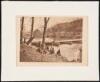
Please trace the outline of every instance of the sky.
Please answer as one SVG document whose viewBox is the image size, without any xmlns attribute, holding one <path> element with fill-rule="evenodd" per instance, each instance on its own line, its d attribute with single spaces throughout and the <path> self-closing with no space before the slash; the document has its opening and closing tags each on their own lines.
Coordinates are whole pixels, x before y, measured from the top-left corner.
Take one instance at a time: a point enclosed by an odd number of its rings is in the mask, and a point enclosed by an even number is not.
<svg viewBox="0 0 100 82">
<path fill-rule="evenodd" d="M 49 28 L 59 23 L 70 22 L 79 18 L 80 17 L 50 17 L 49 22 L 48 20 L 47 28 Z M 34 17 L 34 28 L 33 26 L 34 30 L 36 29 L 38 29 L 42 30 L 44 25 L 44 17 Z M 31 17 L 25 17 L 24 20 L 24 30 L 25 32 L 29 32 L 31 28 L 32 21 Z"/>
</svg>

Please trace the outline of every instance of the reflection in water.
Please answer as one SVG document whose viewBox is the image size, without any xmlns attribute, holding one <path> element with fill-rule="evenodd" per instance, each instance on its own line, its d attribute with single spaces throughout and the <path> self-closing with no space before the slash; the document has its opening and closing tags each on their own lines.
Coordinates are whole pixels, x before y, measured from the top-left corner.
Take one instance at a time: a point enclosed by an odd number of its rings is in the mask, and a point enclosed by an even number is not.
<svg viewBox="0 0 100 82">
<path fill-rule="evenodd" d="M 62 44 L 61 46 L 60 44 L 60 48 L 61 54 L 62 56 L 67 58 L 69 62 L 70 61 L 75 60 L 76 62 L 79 58 L 80 60 L 80 54 L 81 44 L 74 44 L 70 45 L 66 44 Z"/>
<path fill-rule="evenodd" d="M 46 43 L 48 43 L 44 46 L 48 48 L 45 49 L 45 54 L 52 55 L 62 56 L 64 58 L 68 60 L 66 61 L 81 61 L 81 54 L 82 56 L 81 52 L 82 54 L 81 48 L 82 50 L 82 43 L 69 43 L 71 44 L 67 43 L 62 44 L 64 43 L 62 43 L 58 45 L 56 45 L 56 42 L 53 46 L 52 43 L 53 40 L 52 39 L 46 38 Z M 41 48 L 39 42 L 41 43 L 41 39 L 34 39 L 32 44 L 34 48 L 35 45 L 37 49 L 39 52 L 42 52 L 40 48 Z"/>
<path fill-rule="evenodd" d="M 61 44 L 58 46 L 56 46 L 52 45 L 54 46 L 49 45 L 47 50 L 49 51 L 49 55 L 52 54 L 53 54 L 64 57 L 66 59 L 69 61 L 77 61 L 82 59 L 80 59 L 81 55 L 81 51 L 80 50 L 82 49 L 82 45 L 80 44 Z"/>
</svg>

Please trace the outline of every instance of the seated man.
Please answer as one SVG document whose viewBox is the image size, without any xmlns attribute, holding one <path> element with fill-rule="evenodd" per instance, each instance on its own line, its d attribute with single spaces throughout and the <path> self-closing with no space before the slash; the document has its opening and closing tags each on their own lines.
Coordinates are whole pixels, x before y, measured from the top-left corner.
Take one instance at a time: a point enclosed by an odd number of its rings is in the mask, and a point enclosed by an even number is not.
<svg viewBox="0 0 100 82">
<path fill-rule="evenodd" d="M 52 46 L 50 49 L 50 54 L 54 54 L 54 48 Z"/>
<path fill-rule="evenodd" d="M 57 51 L 57 55 L 60 56 L 61 56 L 60 49 Z"/>
</svg>

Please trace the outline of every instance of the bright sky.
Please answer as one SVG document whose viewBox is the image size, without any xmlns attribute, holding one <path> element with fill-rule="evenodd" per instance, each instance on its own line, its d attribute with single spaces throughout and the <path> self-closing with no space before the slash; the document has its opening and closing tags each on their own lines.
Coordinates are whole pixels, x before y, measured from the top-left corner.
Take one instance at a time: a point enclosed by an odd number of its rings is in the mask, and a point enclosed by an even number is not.
<svg viewBox="0 0 100 82">
<path fill-rule="evenodd" d="M 78 19 L 80 17 L 50 17 L 50 19 L 48 23 L 48 28 L 49 28 L 55 25 L 56 24 L 61 23 L 68 22 Z M 42 29 L 42 28 L 44 24 L 44 18 L 42 17 L 35 17 L 34 20 L 34 30 L 38 28 L 41 29 Z M 31 17 L 25 17 L 24 23 L 24 27 L 25 31 L 26 32 L 30 31 L 31 27 L 31 23 L 32 21 Z"/>
</svg>

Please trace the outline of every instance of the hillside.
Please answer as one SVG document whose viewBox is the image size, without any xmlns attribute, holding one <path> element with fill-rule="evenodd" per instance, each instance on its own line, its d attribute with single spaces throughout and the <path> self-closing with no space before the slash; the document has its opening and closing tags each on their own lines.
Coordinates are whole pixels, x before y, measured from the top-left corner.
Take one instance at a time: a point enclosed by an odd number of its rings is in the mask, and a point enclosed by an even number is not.
<svg viewBox="0 0 100 82">
<path fill-rule="evenodd" d="M 48 28 L 47 27 L 46 33 L 46 37 L 49 38 L 60 39 L 58 40 L 63 39 L 81 39 L 82 37 L 82 19 L 78 19 L 76 20 L 75 20 L 71 22 L 66 22 L 57 24 L 52 27 Z M 35 35 L 35 38 L 42 38 L 43 32 L 41 30 L 37 29 L 36 29 L 33 34 Z M 27 36 L 28 38 L 29 33 Z"/>
<path fill-rule="evenodd" d="M 78 20 L 73 21 L 69 23 L 67 22 L 58 24 L 48 29 L 47 30 L 46 34 L 48 34 L 45 36 L 57 39 L 73 39 L 82 38 L 82 33 L 81 35 L 82 31 L 82 19 L 78 19 Z"/>
</svg>

